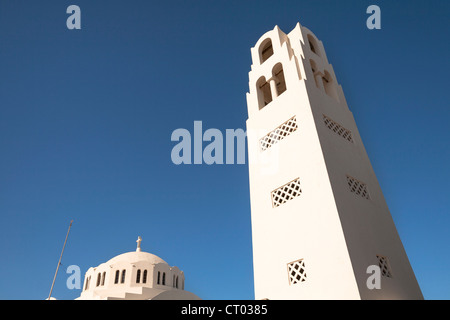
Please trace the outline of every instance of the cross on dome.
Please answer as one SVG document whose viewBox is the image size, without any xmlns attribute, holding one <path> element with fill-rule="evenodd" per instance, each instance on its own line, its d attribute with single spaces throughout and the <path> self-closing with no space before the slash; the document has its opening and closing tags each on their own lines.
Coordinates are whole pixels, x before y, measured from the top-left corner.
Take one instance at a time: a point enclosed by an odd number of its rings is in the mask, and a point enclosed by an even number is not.
<svg viewBox="0 0 450 320">
<path fill-rule="evenodd" d="M 137 247 L 136 252 L 141 252 L 140 243 L 141 245 L 142 239 L 139 235 L 138 238 L 136 242 L 137 242 Z"/>
</svg>

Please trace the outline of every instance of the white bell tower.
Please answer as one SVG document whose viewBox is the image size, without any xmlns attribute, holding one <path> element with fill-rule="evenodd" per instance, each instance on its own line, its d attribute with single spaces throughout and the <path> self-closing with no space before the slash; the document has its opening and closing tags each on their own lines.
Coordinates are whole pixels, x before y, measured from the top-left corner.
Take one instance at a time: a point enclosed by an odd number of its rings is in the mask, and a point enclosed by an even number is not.
<svg viewBox="0 0 450 320">
<path fill-rule="evenodd" d="M 348 108 L 343 92 L 329 63 L 322 44 L 310 30 L 299 24 L 287 35 L 277 27 L 263 35 L 251 51 L 253 64 L 249 73 L 248 116 L 247 123 L 255 293 L 255 299 L 424 299 L 400 239 L 351 113 Z M 380 289 L 368 289 L 367 279 L 374 274 L 366 272 L 370 265 L 380 266 Z"/>
</svg>

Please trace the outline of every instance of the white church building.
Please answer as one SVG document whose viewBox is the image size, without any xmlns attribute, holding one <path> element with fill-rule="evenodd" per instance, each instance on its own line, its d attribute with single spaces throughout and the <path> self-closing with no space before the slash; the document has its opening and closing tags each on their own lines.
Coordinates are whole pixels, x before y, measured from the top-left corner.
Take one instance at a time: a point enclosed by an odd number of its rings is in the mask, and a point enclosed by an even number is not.
<svg viewBox="0 0 450 320">
<path fill-rule="evenodd" d="M 249 74 L 249 91 L 247 95 L 248 114 L 247 127 L 255 297 L 261 299 L 424 299 L 365 149 L 353 117 L 321 41 L 308 29 L 298 24 L 288 35 L 277 27 L 263 35 L 251 49 L 252 65 Z M 380 288 L 373 288 L 367 284 L 372 268 L 379 268 Z"/>
<path fill-rule="evenodd" d="M 140 244 L 142 240 L 139 236 L 137 243 L 136 251 L 129 252 L 121 254 L 98 266 L 89 268 L 85 275 L 81 296 L 76 300 L 200 300 L 200 298 L 191 292 L 184 290 L 185 279 L 184 272 L 175 266 L 171 266 L 161 258 L 153 254 L 141 251 Z"/>
</svg>

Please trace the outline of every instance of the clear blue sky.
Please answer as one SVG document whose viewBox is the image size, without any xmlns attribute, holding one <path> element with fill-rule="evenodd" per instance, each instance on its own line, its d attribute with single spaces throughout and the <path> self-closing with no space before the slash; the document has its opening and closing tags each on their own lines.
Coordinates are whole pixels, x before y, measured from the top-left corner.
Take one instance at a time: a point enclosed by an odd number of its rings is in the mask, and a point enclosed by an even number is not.
<svg viewBox="0 0 450 320">
<path fill-rule="evenodd" d="M 96 1 L 74 0 L 12 1 L 0 0 L 0 255 L 0 299 L 43 299 L 47 297 L 70 220 L 74 221 L 53 294 L 58 299 L 74 299 L 81 291 L 66 289 L 66 266 L 76 264 L 84 271 L 121 253 L 135 250 L 137 236 L 143 236 L 142 248 L 181 268 L 186 274 L 186 288 L 204 299 L 253 299 L 253 282 L 248 169 L 247 165 L 174 165 L 171 161 L 171 132 L 179 127 L 193 131 L 193 121 L 202 120 L 204 128 L 231 129 L 244 128 L 247 117 L 246 95 L 251 62 L 250 49 L 263 34 L 277 25 L 287 33 L 299 22 L 313 31 L 322 41 L 348 101 L 424 296 L 428 299 L 450 299 L 449 138 L 449 31 L 450 1 L 323 1 L 229 1 Z M 366 8 L 373 3 L 381 7 L 382 30 L 366 29 Z M 80 6 L 82 14 L 82 30 L 68 30 L 66 8 L 72 4 Z"/>
</svg>

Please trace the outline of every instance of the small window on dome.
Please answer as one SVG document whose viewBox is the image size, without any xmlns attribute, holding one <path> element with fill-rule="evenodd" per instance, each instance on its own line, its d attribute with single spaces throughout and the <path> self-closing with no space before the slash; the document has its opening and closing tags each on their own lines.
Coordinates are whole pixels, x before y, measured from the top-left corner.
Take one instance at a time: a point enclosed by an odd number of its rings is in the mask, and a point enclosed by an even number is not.
<svg viewBox="0 0 450 320">
<path fill-rule="evenodd" d="M 89 285 L 91 276 L 90 276 L 86 278 L 85 289 L 86 290 L 90 289 L 89 288 Z"/>
<path fill-rule="evenodd" d="M 106 275 L 106 271 L 105 273 L 104 271 L 102 275 L 101 286 L 104 286 L 105 282 Z"/>
<path fill-rule="evenodd" d="M 166 278 L 166 274 L 167 273 L 163 272 L 162 279 L 162 285 L 165 285 L 166 284 L 166 280 L 165 282 Z"/>
<path fill-rule="evenodd" d="M 141 270 L 139 269 L 137 270 L 136 279 L 136 283 L 140 283 L 141 274 Z"/>
<path fill-rule="evenodd" d="M 161 274 L 159 270 L 157 276 L 157 283 L 159 286 L 160 282 Z"/>
<path fill-rule="evenodd" d="M 125 278 L 126 272 L 125 268 L 123 271 L 122 269 L 121 282 L 121 283 L 125 283 Z"/>
<path fill-rule="evenodd" d="M 96 285 L 97 287 L 100 286 L 101 280 L 101 273 L 98 273 L 97 276 L 97 280 Z"/>
<path fill-rule="evenodd" d="M 144 270 L 143 273 L 143 278 L 142 283 L 144 283 L 144 285 L 147 281 L 147 270 Z"/>
<path fill-rule="evenodd" d="M 115 279 L 114 284 L 118 284 L 119 280 L 120 271 L 118 269 L 115 274 Z"/>
</svg>

